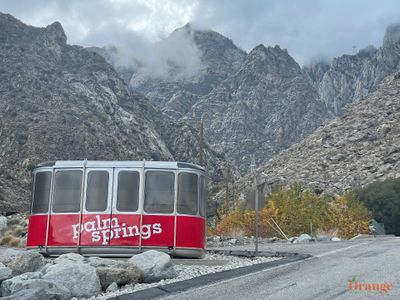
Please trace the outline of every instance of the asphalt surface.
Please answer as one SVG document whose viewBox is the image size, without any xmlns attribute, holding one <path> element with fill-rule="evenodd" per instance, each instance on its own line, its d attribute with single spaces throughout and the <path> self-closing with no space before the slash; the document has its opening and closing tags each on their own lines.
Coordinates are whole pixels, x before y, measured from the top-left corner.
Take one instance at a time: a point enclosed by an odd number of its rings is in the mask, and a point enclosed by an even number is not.
<svg viewBox="0 0 400 300">
<path fill-rule="evenodd" d="M 261 245 L 259 250 L 290 252 L 298 252 L 304 254 L 311 254 L 312 257 L 282 265 L 274 266 L 248 274 L 208 284 L 181 292 L 173 293 L 163 299 L 248 299 L 396 299 L 400 299 L 400 238 L 390 237 L 380 238 L 362 239 L 354 241 L 307 244 L 283 244 Z M 354 277 L 356 282 L 364 284 L 362 289 L 366 288 L 365 284 L 378 284 L 381 289 L 385 283 L 392 286 L 386 293 L 382 291 L 350 290 L 348 281 Z M 238 249 L 243 250 L 247 247 L 236 247 Z"/>
</svg>

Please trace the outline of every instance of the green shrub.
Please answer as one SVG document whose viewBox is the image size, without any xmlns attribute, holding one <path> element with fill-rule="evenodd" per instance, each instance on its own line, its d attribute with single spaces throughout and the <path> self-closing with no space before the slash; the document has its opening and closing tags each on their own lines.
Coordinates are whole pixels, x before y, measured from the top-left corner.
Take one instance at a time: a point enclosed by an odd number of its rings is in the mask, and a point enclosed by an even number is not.
<svg viewBox="0 0 400 300">
<path fill-rule="evenodd" d="M 400 178 L 396 179 L 390 179 L 383 181 L 375 182 L 362 189 L 358 190 L 357 194 L 361 201 L 371 210 L 373 218 L 379 222 L 383 222 L 385 225 L 385 230 L 387 234 L 391 234 L 400 235 Z"/>
</svg>

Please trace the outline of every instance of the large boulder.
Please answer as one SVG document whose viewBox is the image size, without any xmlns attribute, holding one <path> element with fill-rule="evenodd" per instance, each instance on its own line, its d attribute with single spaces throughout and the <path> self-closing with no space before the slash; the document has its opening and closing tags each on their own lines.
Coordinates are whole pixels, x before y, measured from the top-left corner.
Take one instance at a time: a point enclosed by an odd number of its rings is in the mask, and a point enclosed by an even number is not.
<svg viewBox="0 0 400 300">
<path fill-rule="evenodd" d="M 95 268 L 87 264 L 74 262 L 66 262 L 69 260 L 65 260 L 64 262 L 52 265 L 47 268 L 45 273 L 42 278 L 44 279 L 66 287 L 71 293 L 72 297 L 90 297 L 98 294 L 101 292 L 101 288 L 100 281 Z"/>
<path fill-rule="evenodd" d="M 24 274 L 23 274 L 4 281 L 2 282 L 1 287 L 1 292 L 4 299 L 33 300 L 52 299 L 71 299 L 71 294 L 67 288 L 61 285 L 45 280 L 41 279 L 42 273 L 38 272 L 29 272 Z"/>
<path fill-rule="evenodd" d="M 61 263 L 68 262 L 66 263 L 73 262 L 77 262 L 75 263 L 84 262 L 85 258 L 81 255 L 76 253 L 67 253 L 62 255 L 61 255 L 54 260 L 54 263 L 59 264 L 57 263 Z"/>
<path fill-rule="evenodd" d="M 140 270 L 142 272 L 141 281 L 147 283 L 155 282 L 164 279 L 176 278 L 177 274 L 172 261 L 169 255 L 155 250 L 151 250 L 140 254 L 135 255 L 127 261 L 137 266 Z"/>
<path fill-rule="evenodd" d="M 45 264 L 45 260 L 43 256 L 39 253 L 35 251 L 24 251 L 14 257 L 6 263 L 6 266 L 12 269 L 12 276 L 19 275 L 28 272 L 34 272 L 40 270 Z"/>
<path fill-rule="evenodd" d="M 12 270 L 4 265 L 3 263 L 0 263 L 0 283 L 5 280 L 10 278 L 12 273 Z"/>
<path fill-rule="evenodd" d="M 99 276 L 100 282 L 103 290 L 105 290 L 114 282 L 119 286 L 124 285 L 130 283 L 137 283 L 140 277 L 141 273 L 140 269 L 134 265 L 126 262 L 96 257 L 90 257 L 87 261 L 91 266 L 95 267 L 97 272 Z"/>
<path fill-rule="evenodd" d="M 62 300 L 71 298 L 71 294 L 69 290 L 65 287 L 56 283 L 49 281 L 41 279 L 25 279 L 27 280 L 16 279 L 18 276 L 11 279 L 7 280 L 2 283 L 2 293 L 3 299 L 16 299 L 20 300 L 24 299 L 29 300 L 45 300 L 58 299 Z"/>
<path fill-rule="evenodd" d="M 103 290 L 105 290 L 114 282 L 119 286 L 124 285 L 130 283 L 137 283 L 140 277 L 141 273 L 139 269 L 135 266 L 126 268 L 112 267 L 100 267 L 96 268 L 97 273 L 99 277 L 101 285 Z"/>
<path fill-rule="evenodd" d="M 9 295 L 14 293 L 18 291 L 19 289 L 18 287 L 22 285 L 22 282 L 34 279 L 39 279 L 42 277 L 42 273 L 38 272 L 28 272 L 11 278 L 2 282 L 1 287 L 1 292 L 3 296 Z"/>
</svg>

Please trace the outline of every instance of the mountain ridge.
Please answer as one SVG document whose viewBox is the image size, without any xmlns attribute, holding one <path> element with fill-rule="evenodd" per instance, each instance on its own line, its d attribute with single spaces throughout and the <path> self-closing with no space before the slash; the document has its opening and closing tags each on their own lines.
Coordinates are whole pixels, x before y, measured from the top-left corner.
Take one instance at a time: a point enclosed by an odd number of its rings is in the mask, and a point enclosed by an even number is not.
<svg viewBox="0 0 400 300">
<path fill-rule="evenodd" d="M 134 92 L 119 78 L 115 70 L 100 55 L 90 52 L 79 46 L 71 46 L 66 43 L 66 37 L 61 25 L 57 22 L 44 28 L 38 28 L 26 25 L 9 15 L 0 14 L 0 96 L 0 176 L 0 211 L 28 210 L 31 183 L 30 172 L 37 163 L 50 160 L 79 159 L 124 160 L 180 160 L 196 162 L 199 154 L 198 133 L 196 129 L 184 123 L 178 123 L 166 116 L 141 95 Z M 220 167 L 223 163 L 223 155 L 215 152 L 208 144 L 204 143 L 204 160 L 211 176 L 220 177 Z"/>
<path fill-rule="evenodd" d="M 324 62 L 315 63 L 310 66 L 305 66 L 303 69 L 308 75 L 310 79 L 317 88 L 321 98 L 325 103 L 329 111 L 336 115 L 341 115 L 347 105 L 360 100 L 366 96 L 371 91 L 387 76 L 395 72 L 400 70 L 400 24 L 392 24 L 387 27 L 381 47 L 377 48 L 370 46 L 360 50 L 357 54 L 351 55 L 343 55 L 334 59 L 328 68 Z"/>
<path fill-rule="evenodd" d="M 353 103 L 342 116 L 336 117 L 319 128 L 308 137 L 272 158 L 269 163 L 258 169 L 258 183 L 270 185 L 277 183 L 288 185 L 295 183 L 301 183 L 306 187 L 333 194 L 363 187 L 377 180 L 400 177 L 400 71 L 392 75 L 388 76 L 374 91 L 361 101 Z"/>
</svg>

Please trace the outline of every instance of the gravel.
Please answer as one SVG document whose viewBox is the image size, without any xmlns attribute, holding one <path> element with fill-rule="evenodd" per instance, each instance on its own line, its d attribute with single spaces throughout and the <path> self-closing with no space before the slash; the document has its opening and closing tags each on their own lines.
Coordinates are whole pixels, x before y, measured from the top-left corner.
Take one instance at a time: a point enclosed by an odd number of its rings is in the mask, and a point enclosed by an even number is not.
<svg viewBox="0 0 400 300">
<path fill-rule="evenodd" d="M 86 299 L 95 300 L 103 300 L 120 295 L 145 289 L 177 282 L 208 274 L 224 271 L 246 266 L 277 260 L 282 258 L 278 257 L 263 257 L 249 258 L 216 254 L 207 254 L 205 258 L 207 260 L 223 260 L 228 262 L 222 265 L 216 265 L 212 266 L 206 265 L 180 265 L 175 262 L 175 269 L 179 275 L 173 279 L 162 280 L 158 282 L 149 284 L 141 283 L 143 284 L 130 285 L 122 286 L 119 290 L 111 292 L 106 292 Z M 71 298 L 75 300 L 78 298 Z M 79 299 L 85 299 L 84 297 Z"/>
</svg>

